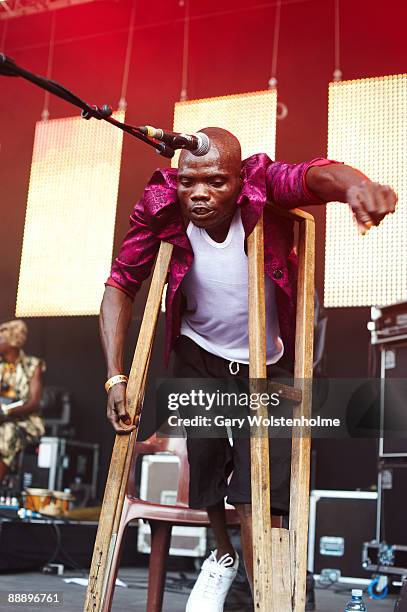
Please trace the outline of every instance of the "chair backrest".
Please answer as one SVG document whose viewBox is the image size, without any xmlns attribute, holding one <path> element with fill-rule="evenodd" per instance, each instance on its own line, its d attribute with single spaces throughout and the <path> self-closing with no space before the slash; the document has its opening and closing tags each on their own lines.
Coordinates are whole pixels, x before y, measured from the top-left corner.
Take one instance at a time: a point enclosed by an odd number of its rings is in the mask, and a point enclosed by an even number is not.
<svg viewBox="0 0 407 612">
<path fill-rule="evenodd" d="M 138 441 L 133 439 L 132 461 L 128 485 L 128 494 L 136 498 L 138 498 L 135 480 L 136 465 L 138 458 L 144 455 L 152 455 L 158 453 L 168 453 L 177 457 L 179 461 L 179 475 L 178 479 L 176 505 L 184 507 L 188 507 L 189 493 L 189 466 L 187 454 L 186 439 L 181 437 L 158 436 L 155 432 L 151 437 L 144 441 Z"/>
</svg>

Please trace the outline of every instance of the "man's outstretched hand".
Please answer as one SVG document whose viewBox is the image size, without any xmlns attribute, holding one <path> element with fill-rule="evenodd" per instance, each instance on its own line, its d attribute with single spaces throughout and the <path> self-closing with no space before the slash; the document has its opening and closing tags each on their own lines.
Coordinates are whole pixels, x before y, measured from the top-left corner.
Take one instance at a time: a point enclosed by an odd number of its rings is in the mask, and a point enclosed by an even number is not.
<svg viewBox="0 0 407 612">
<path fill-rule="evenodd" d="M 364 235 L 373 225 L 377 226 L 387 214 L 395 212 L 397 201 L 397 194 L 389 185 L 385 185 L 367 180 L 363 180 L 357 185 L 353 185 L 347 189 L 346 198 L 354 214 L 355 219 L 358 225 L 359 232 Z"/>
<path fill-rule="evenodd" d="M 306 173 L 306 183 L 308 188 L 324 202 L 347 202 L 352 210 L 360 233 L 365 234 L 371 227 L 380 223 L 387 214 L 395 212 L 397 201 L 397 195 L 391 186 L 373 182 L 360 171 L 344 164 L 338 163 L 332 163 L 327 165 L 311 166 Z"/>
<path fill-rule="evenodd" d="M 130 417 L 126 409 L 126 387 L 124 383 L 120 383 L 112 386 L 108 392 L 107 413 L 107 417 L 117 434 L 128 434 L 135 430 L 136 426 L 132 425 Z"/>
</svg>

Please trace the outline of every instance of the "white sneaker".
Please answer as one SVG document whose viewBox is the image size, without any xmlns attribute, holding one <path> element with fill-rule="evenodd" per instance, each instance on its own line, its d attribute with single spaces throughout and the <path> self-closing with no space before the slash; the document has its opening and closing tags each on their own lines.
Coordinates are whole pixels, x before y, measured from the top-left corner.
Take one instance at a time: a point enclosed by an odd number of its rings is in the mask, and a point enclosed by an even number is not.
<svg viewBox="0 0 407 612">
<path fill-rule="evenodd" d="M 229 553 L 225 554 L 218 561 L 216 558 L 217 549 L 210 554 L 210 555 L 203 563 L 200 574 L 190 594 L 186 607 L 186 612 L 223 612 L 225 598 L 237 573 L 239 562 L 239 558 L 237 552 L 235 562 Z"/>
</svg>

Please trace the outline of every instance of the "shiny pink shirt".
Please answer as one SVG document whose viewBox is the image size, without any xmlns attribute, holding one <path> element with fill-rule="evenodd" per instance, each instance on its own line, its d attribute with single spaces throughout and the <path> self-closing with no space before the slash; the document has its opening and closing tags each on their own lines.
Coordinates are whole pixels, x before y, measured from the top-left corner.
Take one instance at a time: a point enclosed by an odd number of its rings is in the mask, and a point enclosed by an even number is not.
<svg viewBox="0 0 407 612">
<path fill-rule="evenodd" d="M 263 208 L 268 200 L 285 209 L 325 203 L 308 189 L 305 178 L 307 170 L 312 166 L 339 163 L 323 158 L 316 158 L 310 161 L 297 164 L 271 161 L 266 154 L 256 154 L 243 161 L 243 185 L 236 204 L 241 207 L 241 215 L 246 237 L 250 234 L 264 209 L 265 257 L 265 273 L 276 283 L 276 298 L 281 336 L 285 347 L 285 354 L 292 359 L 294 355 L 297 263 L 293 247 L 293 222 L 272 212 L 271 208 Z M 112 265 L 111 274 L 106 283 L 123 291 L 133 299 L 143 281 L 150 275 L 161 240 L 171 243 L 174 247 L 169 269 L 168 288 L 166 298 L 166 327 L 165 360 L 167 364 L 172 347 L 180 332 L 183 302 L 180 284 L 193 262 L 193 252 L 185 230 L 177 197 L 177 169 L 158 169 L 154 173 L 130 216 L 130 228 L 123 241 L 119 252 Z"/>
</svg>

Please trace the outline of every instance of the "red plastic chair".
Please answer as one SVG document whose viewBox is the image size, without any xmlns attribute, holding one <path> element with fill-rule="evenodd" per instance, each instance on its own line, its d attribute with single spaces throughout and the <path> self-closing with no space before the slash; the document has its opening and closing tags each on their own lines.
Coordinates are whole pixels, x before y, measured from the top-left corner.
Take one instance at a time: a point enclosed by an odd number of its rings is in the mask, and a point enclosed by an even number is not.
<svg viewBox="0 0 407 612">
<path fill-rule="evenodd" d="M 103 609 L 109 611 L 111 606 L 116 579 L 120 561 L 120 555 L 123 538 L 127 524 L 131 521 L 137 519 L 148 520 L 151 528 L 151 551 L 149 565 L 149 573 L 147 607 L 147 612 L 161 612 L 162 608 L 168 555 L 173 525 L 188 526 L 210 526 L 207 511 L 188 508 L 189 468 L 187 455 L 186 442 L 185 438 L 163 437 L 158 437 L 154 435 L 144 442 L 136 442 L 133 447 L 130 474 L 118 530 L 117 541 L 108 580 L 105 600 Z M 137 460 L 140 455 L 151 455 L 160 452 L 167 452 L 179 457 L 179 476 L 176 501 L 174 505 L 164 505 L 141 500 L 137 496 L 135 478 L 135 469 Z M 239 526 L 239 521 L 237 513 L 234 509 L 226 507 L 226 523 L 231 526 Z M 282 518 L 278 516 L 272 516 L 272 527 L 282 527 Z"/>
</svg>

